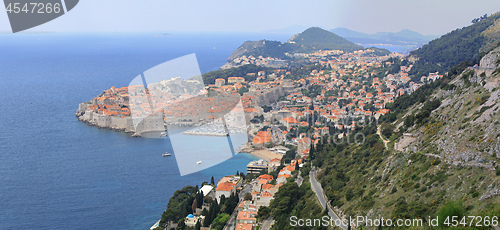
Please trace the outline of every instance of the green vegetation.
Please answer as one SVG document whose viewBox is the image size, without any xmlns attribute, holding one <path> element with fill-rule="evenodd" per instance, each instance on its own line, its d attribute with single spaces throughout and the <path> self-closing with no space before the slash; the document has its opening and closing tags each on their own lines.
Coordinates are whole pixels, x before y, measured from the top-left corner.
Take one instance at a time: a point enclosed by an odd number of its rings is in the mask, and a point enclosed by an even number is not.
<svg viewBox="0 0 500 230">
<path fill-rule="evenodd" d="M 302 92 L 304 95 L 309 97 L 312 98 L 316 97 L 316 96 L 321 94 L 322 90 L 322 86 L 318 85 L 310 85 L 307 89 L 303 89 Z"/>
<path fill-rule="evenodd" d="M 213 220 L 211 228 L 212 229 L 220 230 L 223 229 L 223 228 L 228 220 L 229 220 L 230 216 L 229 214 L 225 213 L 221 213 Z"/>
<path fill-rule="evenodd" d="M 285 55 L 285 53 L 293 49 L 294 44 L 286 43 L 282 43 L 278 41 L 262 40 L 257 41 L 248 41 L 243 43 L 231 56 L 235 56 L 233 54 L 241 50 L 244 51 L 237 56 L 242 56 L 244 55 L 249 56 L 251 55 L 255 57 L 261 56 L 266 57 L 272 57 L 281 59 L 285 60 L 290 58 Z"/>
<path fill-rule="evenodd" d="M 439 225 L 442 226 L 446 226 L 445 222 L 448 217 L 457 216 L 458 218 L 456 219 L 461 220 L 465 215 L 466 217 L 466 212 L 462 206 L 462 202 L 455 202 L 452 201 L 448 202 L 444 205 L 441 208 L 438 212 L 437 215 L 439 218 Z"/>
<path fill-rule="evenodd" d="M 246 75 L 249 73 L 256 73 L 260 71 L 269 71 L 272 69 L 265 67 L 259 66 L 251 64 L 247 64 L 249 65 L 244 65 L 236 68 L 232 68 L 228 69 L 212 71 L 204 74 L 202 76 L 205 85 L 214 84 L 215 84 L 215 79 L 219 78 L 223 78 L 227 82 L 228 78 L 231 77 L 244 77 L 247 82 L 256 80 L 256 75 Z"/>
<path fill-rule="evenodd" d="M 249 91 L 249 89 L 243 86 L 244 87 L 241 87 L 238 91 L 239 94 L 242 95 L 247 92 Z"/>
<path fill-rule="evenodd" d="M 197 187 L 190 186 L 186 186 L 180 190 L 177 190 L 174 194 L 170 199 L 166 211 L 162 215 L 161 222 L 160 220 L 160 225 L 164 225 L 169 221 L 178 222 L 182 218 L 186 217 L 188 214 L 193 213 L 192 206 L 193 203 L 196 198 L 199 197 Z M 199 202 L 199 207 L 201 207 L 202 202 Z"/>
<path fill-rule="evenodd" d="M 466 61 L 470 62 L 472 65 L 478 63 L 481 57 L 491 50 L 486 50 L 482 53 L 480 49 L 489 41 L 482 33 L 500 17 L 500 14 L 496 14 L 479 21 L 469 26 L 458 29 L 446 34 L 441 37 L 430 42 L 419 49 L 411 52 L 410 55 L 420 58 L 415 63 L 409 74 L 415 76 L 411 80 L 418 81 L 420 77 L 429 73 L 438 71 L 443 73 L 460 63 Z"/>
<path fill-rule="evenodd" d="M 331 32 L 322 29 L 318 27 L 312 27 L 293 37 L 289 40 L 295 42 L 292 48 L 291 52 L 310 52 L 318 50 L 342 50 L 346 52 L 352 52 L 358 50 L 364 49 L 364 47 L 355 44 Z"/>
<path fill-rule="evenodd" d="M 159 226 L 166 227 L 168 223 L 178 223 L 179 225 L 176 229 L 185 229 L 184 218 L 189 214 L 195 213 L 195 208 L 201 208 L 204 203 L 209 204 L 209 210 L 204 209 L 202 214 L 205 218 L 204 222 L 199 225 L 208 226 L 212 224 L 212 229 L 222 229 L 229 218 L 229 216 L 237 206 L 239 201 L 238 194 L 231 194 L 231 196 L 227 198 L 223 196 L 220 201 L 220 204 L 215 200 L 209 197 L 203 198 L 203 194 L 198 191 L 198 186 L 195 187 L 191 186 L 186 186 L 180 190 L 177 190 L 170 199 L 167 208 L 162 215 Z"/>
<path fill-rule="evenodd" d="M 267 105 L 263 105 L 262 107 L 264 112 L 266 113 L 272 110 L 272 107 Z"/>
<path fill-rule="evenodd" d="M 295 159 L 296 153 L 296 148 L 291 148 L 293 149 L 288 150 L 285 154 L 281 160 L 284 163 L 290 163 L 291 161 L 291 160 Z"/>
<path fill-rule="evenodd" d="M 271 203 L 269 207 L 258 211 L 258 215 L 263 218 L 271 215 L 276 222 L 273 229 L 287 230 L 292 229 L 297 229 L 298 227 L 294 227 L 290 225 L 290 217 L 293 216 L 306 218 L 319 219 L 327 214 L 319 204 L 314 194 L 311 189 L 307 179 L 303 179 L 305 180 L 300 188 L 295 182 L 289 182 L 280 187 L 279 191 L 275 195 L 275 199 Z M 312 227 L 304 226 L 299 229 L 328 229 L 325 227 Z"/>
</svg>

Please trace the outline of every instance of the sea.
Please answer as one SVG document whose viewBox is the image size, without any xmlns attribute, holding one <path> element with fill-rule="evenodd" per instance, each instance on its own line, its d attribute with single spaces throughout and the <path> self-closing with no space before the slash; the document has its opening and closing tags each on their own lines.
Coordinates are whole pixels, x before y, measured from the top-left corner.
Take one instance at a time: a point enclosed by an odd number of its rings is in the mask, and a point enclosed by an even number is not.
<svg viewBox="0 0 500 230">
<path fill-rule="evenodd" d="M 0 36 L 0 229 L 148 229 L 160 218 L 174 192 L 187 185 L 199 185 L 213 176 L 217 180 L 223 176 L 245 171 L 247 162 L 256 159 L 252 155 L 241 153 L 215 166 L 189 175 L 181 176 L 174 158 L 160 156 L 171 148 L 164 139 L 135 138 L 126 133 L 92 127 L 76 120 L 75 114 L 79 103 L 88 101 L 113 86 L 120 87 L 127 86 L 130 81 L 145 70 L 167 61 L 195 52 L 202 73 L 216 70 L 225 63 L 230 54 L 245 41 L 264 39 L 285 41 L 291 34 L 235 33 L 173 33 L 163 36 L 154 36 L 159 33 L 29 33 L 9 34 L 5 33 Z M 190 136 L 191 151 L 207 151 L 209 138 Z"/>
</svg>

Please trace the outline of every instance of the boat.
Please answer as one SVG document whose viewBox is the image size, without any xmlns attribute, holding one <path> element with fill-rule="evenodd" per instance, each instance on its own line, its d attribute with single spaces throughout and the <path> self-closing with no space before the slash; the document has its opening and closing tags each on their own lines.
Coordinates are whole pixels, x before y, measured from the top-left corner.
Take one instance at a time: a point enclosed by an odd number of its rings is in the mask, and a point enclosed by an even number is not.
<svg viewBox="0 0 500 230">
<path fill-rule="evenodd" d="M 199 161 L 195 163 L 200 164 L 203 163 L 201 162 L 203 161 Z"/>
<path fill-rule="evenodd" d="M 162 154 L 163 157 L 171 156 L 171 153 L 165 152 L 167 153 Z"/>
<path fill-rule="evenodd" d="M 160 135 L 160 137 L 166 137 L 167 135 L 167 133 L 165 132 L 161 132 Z"/>
</svg>

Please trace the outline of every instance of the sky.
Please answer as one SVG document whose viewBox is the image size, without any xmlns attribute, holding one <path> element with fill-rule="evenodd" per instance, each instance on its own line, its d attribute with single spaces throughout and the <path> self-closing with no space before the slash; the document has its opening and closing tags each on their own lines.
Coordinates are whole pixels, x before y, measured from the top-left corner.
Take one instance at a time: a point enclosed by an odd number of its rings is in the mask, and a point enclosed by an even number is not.
<svg viewBox="0 0 500 230">
<path fill-rule="evenodd" d="M 284 29 L 318 26 L 325 29 L 330 29 L 342 27 L 365 33 L 388 32 L 396 32 L 406 28 L 427 35 L 441 35 L 458 28 L 472 24 L 471 20 L 485 14 L 490 14 L 500 11 L 500 1 L 496 0 L 343 0 L 312 0 L 308 1 L 290 0 L 144 0 L 80 0 L 79 4 L 72 10 L 61 17 L 29 30 L 30 32 L 43 31 L 68 32 L 162 32 L 166 33 L 175 32 L 253 32 L 284 31 Z M 0 31 L 11 31 L 6 12 L 0 10 Z"/>
</svg>

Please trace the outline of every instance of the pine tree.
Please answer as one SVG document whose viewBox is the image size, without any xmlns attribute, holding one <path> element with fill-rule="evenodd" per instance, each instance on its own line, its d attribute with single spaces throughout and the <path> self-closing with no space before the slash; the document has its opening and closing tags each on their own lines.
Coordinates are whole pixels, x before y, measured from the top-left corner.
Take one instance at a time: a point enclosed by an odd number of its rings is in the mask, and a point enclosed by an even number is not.
<svg viewBox="0 0 500 230">
<path fill-rule="evenodd" d="M 184 220 L 185 219 L 181 219 L 180 221 L 179 219 L 178 225 L 176 229 L 180 230 L 184 230 L 186 227 Z"/>
<path fill-rule="evenodd" d="M 215 185 L 214 177 L 212 175 L 211 180 L 211 185 Z"/>
<path fill-rule="evenodd" d="M 213 204 L 213 212 L 211 214 L 210 223 L 217 217 L 220 210 L 220 208 L 218 203 L 215 199 L 215 202 Z"/>
<path fill-rule="evenodd" d="M 192 205 L 194 198 L 190 196 L 186 201 L 186 211 L 188 214 L 193 213 L 194 213 L 193 208 L 192 210 Z"/>
<path fill-rule="evenodd" d="M 195 230 L 200 230 L 201 228 L 201 224 L 199 220 L 198 220 L 195 226 Z"/>
<path fill-rule="evenodd" d="M 198 195 L 197 193 L 197 200 L 200 201 L 196 204 L 199 205 L 196 207 L 201 208 L 203 204 L 204 196 L 202 191 L 199 191 Z"/>
<path fill-rule="evenodd" d="M 223 205 L 226 203 L 226 199 L 225 195 L 222 195 L 220 199 L 220 204 Z"/>
<path fill-rule="evenodd" d="M 205 218 L 203 222 L 203 227 L 207 227 L 209 226 L 211 222 L 210 217 L 211 219 L 212 205 L 207 212 L 205 216 Z"/>
<path fill-rule="evenodd" d="M 193 212 L 194 215 L 196 212 L 197 207 L 198 207 L 197 201 L 195 198 L 194 200 L 191 207 Z"/>
<path fill-rule="evenodd" d="M 315 155 L 316 151 L 314 145 L 315 144 L 311 144 L 310 148 L 309 155 L 310 160 L 314 160 L 315 159 Z"/>
</svg>

